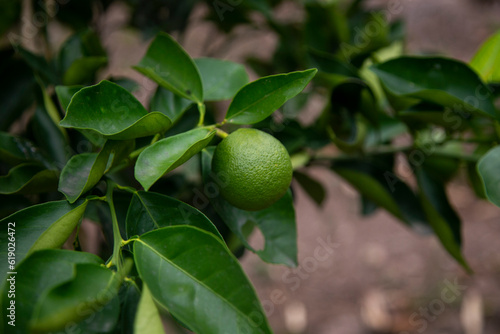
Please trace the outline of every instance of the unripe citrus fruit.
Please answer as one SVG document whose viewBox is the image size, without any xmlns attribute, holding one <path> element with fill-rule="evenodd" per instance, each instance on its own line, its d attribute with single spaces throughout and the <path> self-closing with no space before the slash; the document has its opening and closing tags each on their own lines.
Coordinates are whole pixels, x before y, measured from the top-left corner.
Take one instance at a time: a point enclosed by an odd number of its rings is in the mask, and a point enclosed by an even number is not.
<svg viewBox="0 0 500 334">
<path fill-rule="evenodd" d="M 223 197 L 234 206 L 242 209 L 252 211 L 261 210 L 270 206 L 280 199 L 286 192 L 291 182 L 293 170 L 288 152 L 282 144 L 272 136 L 259 130 L 248 128 L 240 128 L 224 139 L 217 147 L 213 156 L 212 167 L 214 173 L 226 179 L 225 185 L 220 190 Z"/>
</svg>

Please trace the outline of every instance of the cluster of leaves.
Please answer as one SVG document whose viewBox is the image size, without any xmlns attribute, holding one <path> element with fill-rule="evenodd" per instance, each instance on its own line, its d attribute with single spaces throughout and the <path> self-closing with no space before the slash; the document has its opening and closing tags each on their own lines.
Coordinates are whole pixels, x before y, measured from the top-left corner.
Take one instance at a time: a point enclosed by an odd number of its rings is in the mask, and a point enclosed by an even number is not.
<svg viewBox="0 0 500 334">
<path fill-rule="evenodd" d="M 268 209 L 256 212 L 240 211 L 217 195 L 225 180 L 210 169 L 214 147 L 225 133 L 245 124 L 274 133 L 292 155 L 295 179 L 320 206 L 326 195 L 322 184 L 308 175 L 309 166 L 325 166 L 359 190 L 364 215 L 381 207 L 418 232 L 434 232 L 448 252 L 469 271 L 461 250 L 460 219 L 447 198 L 446 185 L 464 166 L 475 193 L 500 207 L 499 164 L 500 112 L 495 102 L 500 94 L 500 33 L 486 41 L 469 64 L 443 57 L 404 57 L 400 22 L 388 24 L 380 13 L 365 11 L 360 0 L 343 7 L 336 2 L 309 1 L 300 6 L 306 18 L 292 23 L 275 20 L 273 12 L 283 1 L 243 1 L 238 2 L 211 1 L 208 19 L 227 35 L 240 25 L 251 26 L 255 12 L 264 17 L 264 28 L 278 35 L 278 46 L 269 62 L 248 58 L 248 64 L 263 77 L 251 83 L 243 65 L 212 58 L 192 59 L 168 33 L 157 34 L 143 59 L 133 68 L 159 85 L 146 109 L 132 94 L 139 86 L 129 79 L 111 78 L 95 84 L 96 73 L 107 64 L 107 56 L 96 32 L 84 28 L 93 18 L 92 6 L 105 10 L 111 1 L 71 2 L 47 13 L 78 31 L 63 44 L 56 57 L 48 59 L 17 46 L 0 52 L 3 77 L 0 104 L 0 209 L 1 299 L 2 313 L 10 302 L 7 272 L 16 270 L 16 328 L 10 326 L 4 313 L 0 324 L 7 332 L 56 332 L 70 329 L 88 333 L 163 333 L 159 312 L 167 310 L 179 323 L 197 333 L 268 333 L 272 332 L 252 286 L 234 257 L 246 249 L 255 252 L 264 262 L 297 266 L 296 230 L 292 191 Z M 134 9 L 130 24 L 149 34 L 158 30 L 186 30 L 195 1 L 154 1 L 150 2 L 126 1 Z M 106 240 L 99 257 L 81 251 L 79 227 L 83 217 L 100 224 Z M 327 97 L 323 112 L 313 125 L 303 126 L 296 117 L 315 95 Z M 19 2 L 5 3 L 2 33 L 18 20 Z M 266 239 L 263 250 L 250 246 L 248 236 L 256 226 Z M 10 265 L 7 243 L 15 239 L 15 263 Z M 333 144 L 338 154 L 325 156 L 322 149 Z M 73 251 L 59 249 L 69 239 L 74 240 Z M 231 100 L 226 111 L 213 101 Z M 407 136 L 406 146 L 395 146 L 396 139 Z M 165 13 L 175 13 L 176 20 L 161 19 Z M 218 124 L 215 118 L 222 110 L 224 117 Z M 408 184 L 414 175 L 415 185 Z"/>
</svg>

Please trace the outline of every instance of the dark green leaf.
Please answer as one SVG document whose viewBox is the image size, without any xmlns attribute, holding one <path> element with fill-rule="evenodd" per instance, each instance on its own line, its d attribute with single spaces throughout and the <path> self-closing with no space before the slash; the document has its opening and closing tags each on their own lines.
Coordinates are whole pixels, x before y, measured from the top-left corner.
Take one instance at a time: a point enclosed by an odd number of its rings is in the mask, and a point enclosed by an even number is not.
<svg viewBox="0 0 500 334">
<path fill-rule="evenodd" d="M 68 86 L 60 86 L 60 85 L 55 87 L 55 90 L 60 104 L 62 109 L 66 112 L 67 108 L 70 103 L 73 96 L 75 94 L 85 86 L 80 85 Z"/>
<path fill-rule="evenodd" d="M 46 291 L 37 302 L 29 326 L 32 331 L 36 333 L 44 333 L 64 329 L 66 324 L 83 320 L 105 305 L 117 295 L 119 284 L 119 278 L 114 272 L 104 267 L 90 263 L 81 263 L 75 265 L 75 271 L 74 276 L 70 281 L 64 282 Z"/>
<path fill-rule="evenodd" d="M 18 45 L 17 50 L 19 52 L 26 62 L 32 69 L 35 73 L 39 75 L 46 85 L 51 84 L 58 84 L 60 81 L 56 70 L 52 64 L 49 64 L 45 58 L 41 56 L 35 54 L 19 46 Z"/>
<path fill-rule="evenodd" d="M 480 160 L 477 165 L 477 169 L 483 183 L 486 195 L 489 201 L 496 205 L 500 207 L 500 146 L 497 146 L 488 151 Z"/>
<path fill-rule="evenodd" d="M 427 167 L 423 166 L 415 170 L 420 190 L 420 200 L 427 216 L 428 221 L 444 247 L 469 273 L 471 270 L 463 257 L 461 250 L 461 224 L 460 219 L 449 203 L 445 190 L 444 184 L 439 180 L 433 178 L 426 169 Z"/>
<path fill-rule="evenodd" d="M 134 334 L 134 329 L 133 331 L 135 317 L 137 310 L 138 305 L 140 298 L 140 292 L 138 288 L 134 283 L 135 282 L 129 280 L 124 282 L 119 292 L 120 302 L 120 308 L 119 321 L 116 329 L 116 333 L 123 334 Z"/>
<path fill-rule="evenodd" d="M 482 79 L 486 82 L 500 82 L 500 31 L 498 31 L 485 42 L 481 46 L 473 58 L 470 62 L 470 66 L 478 72 Z"/>
<path fill-rule="evenodd" d="M 14 23 L 20 19 L 21 15 L 21 1 L 17 0 L 12 1 L 2 1 L 0 4 L 0 35 L 4 35 L 4 34 Z"/>
<path fill-rule="evenodd" d="M 33 143 L 21 137 L 13 136 L 8 133 L 4 132 L 0 132 L 0 160 L 15 165 L 24 162 L 45 161 L 39 149 L 34 146 Z"/>
<path fill-rule="evenodd" d="M 203 87 L 199 72 L 192 59 L 172 37 L 165 33 L 159 33 L 151 44 L 145 56 L 135 68 L 135 69 L 156 82 L 160 85 L 180 96 L 198 103 L 203 103 Z"/>
<path fill-rule="evenodd" d="M 150 110 L 154 111 L 158 111 L 166 115 L 174 123 L 182 116 L 193 103 L 192 101 L 188 100 L 177 95 L 166 89 L 159 85 L 150 103 Z"/>
<path fill-rule="evenodd" d="M 196 58 L 194 61 L 200 73 L 203 86 L 203 96 L 205 101 L 212 101 L 227 100 L 233 98 L 240 88 L 248 83 L 249 79 L 244 66 L 233 62 L 211 58 Z"/>
<path fill-rule="evenodd" d="M 74 276 L 75 265 L 81 263 L 91 263 L 97 265 L 102 264 L 102 260 L 94 254 L 63 250 L 42 250 L 37 251 L 32 254 L 16 268 L 16 323 L 15 327 L 9 325 L 4 321 L 7 319 L 5 314 L 2 314 L 4 333 L 21 334 L 29 333 L 28 325 L 33 313 L 36 303 L 43 294 L 50 289 L 57 286 L 62 283 L 70 281 Z M 7 298 L 7 289 L 5 285 L 2 291 L 2 311 L 7 309 L 10 298 Z M 2 276 L 2 284 L 6 281 Z M 2 268 L 2 274 L 6 272 Z"/>
<path fill-rule="evenodd" d="M 239 124 L 251 124 L 256 123 L 268 117 L 288 100 L 300 93 L 314 76 L 317 71 L 315 68 L 300 72 L 293 72 L 286 74 L 282 74 L 265 77 L 259 79 L 246 85 L 238 91 L 230 105 L 227 113 L 226 118 L 230 123 Z"/>
<path fill-rule="evenodd" d="M 134 332 L 138 333 L 165 334 L 162 321 L 158 310 L 153 299 L 153 297 L 146 284 L 144 282 L 141 296 L 136 315 L 135 314 Z"/>
<path fill-rule="evenodd" d="M 135 166 L 135 177 L 141 184 L 147 191 L 160 177 L 184 163 L 201 150 L 210 142 L 216 132 L 203 128 L 199 128 L 193 130 L 163 139 L 146 148 L 139 156 Z"/>
<path fill-rule="evenodd" d="M 94 77 L 97 70 L 106 65 L 108 60 L 107 57 L 83 57 L 85 58 L 76 59 L 64 74 L 62 81 L 64 85 L 74 85 L 92 81 Z"/>
<path fill-rule="evenodd" d="M 195 226 L 199 228 L 212 233 L 222 239 L 218 231 L 208 218 L 201 212 L 189 205 L 176 199 L 160 194 L 151 192 L 138 191 L 134 195 L 129 207 L 126 221 L 128 238 L 137 235 L 141 235 L 154 229 L 168 226 L 185 224 Z"/>
<path fill-rule="evenodd" d="M 371 68 L 379 78 L 387 90 L 391 93 L 402 97 L 419 99 L 466 112 L 476 112 L 486 116 L 498 118 L 499 116 L 493 105 L 491 98 L 485 97 L 490 91 L 474 71 L 465 64 L 456 60 L 437 57 L 410 57 L 406 56 L 390 60 L 384 63 L 372 66 Z"/>
<path fill-rule="evenodd" d="M 19 263 L 29 254 L 36 250 L 50 248 L 58 248 L 63 245 L 79 222 L 84 213 L 87 204 L 87 200 L 73 204 L 69 204 L 65 201 L 56 201 L 35 205 L 19 211 L 1 220 L 0 221 L 0 240 L 8 240 L 8 228 L 14 226 L 9 226 L 9 222 L 15 223 L 16 255 L 16 262 Z M 0 265 L 0 276 L 2 283 L 6 274 L 8 265 L 7 261 L 3 261 Z M 3 247 L 0 251 L 0 257 L 7 259 L 7 247 Z"/>
<path fill-rule="evenodd" d="M 246 248 L 258 254 L 261 259 L 269 263 L 284 264 L 288 266 L 297 266 L 297 235 L 295 219 L 295 211 L 290 190 L 284 197 L 268 208 L 260 211 L 248 211 L 239 209 L 231 205 L 220 196 L 209 196 L 212 204 L 225 223 L 240 240 Z M 224 187 L 225 183 L 223 178 L 213 174 L 211 171 L 211 164 L 214 148 L 211 147 L 202 151 L 203 180 L 206 186 L 220 187 Z M 251 224 L 258 226 L 265 239 L 265 245 L 263 250 L 255 250 L 248 242 L 245 230 Z"/>
<path fill-rule="evenodd" d="M 298 171 L 294 171 L 294 178 L 302 187 L 307 193 L 316 203 L 316 204 L 321 205 L 326 197 L 326 193 L 324 188 L 322 184 L 308 175 L 304 173 Z"/>
<path fill-rule="evenodd" d="M 6 176 L 0 176 L 0 194 L 33 194 L 54 191 L 57 189 L 58 173 L 52 170 L 48 170 L 38 164 L 26 163 L 12 168 Z"/>
<path fill-rule="evenodd" d="M 119 85 L 103 80 L 99 84 L 81 89 L 73 97 L 67 108 L 67 112 L 65 117 L 59 124 L 64 127 L 92 130 L 110 139 L 122 140 L 131 139 L 152 135 L 166 130 L 170 127 L 171 123 L 170 119 L 163 114 L 158 112 L 149 113 L 133 95 Z"/>
<path fill-rule="evenodd" d="M 145 281 L 156 301 L 171 312 L 171 314 L 198 334 L 271 333 L 266 317 L 251 284 L 241 268 L 237 260 L 229 251 L 223 242 L 212 234 L 191 226 L 181 225 L 163 228 L 147 233 L 134 243 L 134 258 L 141 278 Z"/>
<path fill-rule="evenodd" d="M 108 161 L 111 155 L 118 154 L 125 148 L 134 144 L 130 141 L 114 141 L 108 140 L 100 153 L 85 153 L 73 156 L 62 170 L 59 183 L 59 191 L 62 192 L 70 203 L 75 202 L 81 195 L 89 190 L 96 185 L 104 174 L 111 166 Z"/>
</svg>

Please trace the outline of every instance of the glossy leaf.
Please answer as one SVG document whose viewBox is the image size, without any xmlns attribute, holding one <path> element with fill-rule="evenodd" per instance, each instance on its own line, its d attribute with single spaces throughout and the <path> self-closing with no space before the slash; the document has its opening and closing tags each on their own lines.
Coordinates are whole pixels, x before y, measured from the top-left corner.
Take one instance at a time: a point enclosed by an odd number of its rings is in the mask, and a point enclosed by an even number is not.
<svg viewBox="0 0 500 334">
<path fill-rule="evenodd" d="M 473 58 L 470 62 L 470 66 L 478 72 L 482 79 L 486 82 L 500 82 L 500 31 L 492 36 L 485 42 L 481 46 Z"/>
<path fill-rule="evenodd" d="M 185 224 L 195 226 L 209 232 L 222 239 L 217 229 L 207 217 L 202 212 L 191 206 L 174 198 L 153 192 L 138 191 L 134 195 L 128 209 L 127 217 L 126 221 L 128 238 L 137 235 L 141 235 L 154 229 L 169 226 Z"/>
<path fill-rule="evenodd" d="M 231 254 L 223 242 L 212 234 L 191 226 L 181 225 L 162 228 L 148 233 L 134 243 L 134 258 L 140 276 L 147 285 L 156 302 L 166 308 L 177 319 L 188 326 L 194 332 L 202 334 L 271 333 L 267 320 L 254 290 L 235 257 Z"/>
<path fill-rule="evenodd" d="M 150 110 L 154 111 L 158 111 L 166 115 L 174 124 L 182 116 L 193 103 L 193 102 L 187 99 L 183 98 L 160 86 L 159 85 L 150 103 Z"/>
<path fill-rule="evenodd" d="M 415 171 L 420 190 L 420 199 L 428 220 L 432 228 L 444 247 L 469 273 L 471 270 L 463 257 L 461 250 L 461 224 L 460 219 L 450 204 L 447 197 L 444 185 L 441 181 L 434 178 L 429 173 L 424 165 Z"/>
<path fill-rule="evenodd" d="M 249 82 L 249 78 L 244 66 L 230 61 L 223 60 L 212 58 L 196 58 L 194 61 L 200 73 L 203 86 L 203 96 L 205 101 L 214 101 L 227 100 L 233 98 L 240 88 L 247 84 Z"/>
<path fill-rule="evenodd" d="M 261 78 L 244 86 L 238 92 L 231 103 L 227 112 L 226 118 L 230 123 L 239 124 L 252 124 L 261 121 L 269 116 L 276 110 L 282 106 L 285 102 L 300 93 L 307 85 L 317 72 L 316 68 L 307 70 L 276 75 Z"/>
<path fill-rule="evenodd" d="M 175 40 L 169 35 L 165 33 L 159 33 L 153 41 L 144 57 L 134 69 L 138 71 L 156 82 L 160 85 L 180 96 L 198 103 L 203 103 L 203 88 L 201 78 L 197 68 L 191 58 Z"/>
<path fill-rule="evenodd" d="M 43 294 L 36 304 L 31 321 L 29 326 L 32 331 L 39 332 L 49 332 L 64 329 L 65 325 L 72 322 L 76 322 L 86 318 L 114 298 L 118 292 L 119 282 L 118 276 L 112 271 L 102 266 L 90 263 L 81 263 L 74 266 L 74 277 L 69 281 L 65 282 L 50 289 Z"/>
<path fill-rule="evenodd" d="M 102 80 L 99 84 L 81 89 L 73 97 L 67 108 L 67 112 L 64 118 L 60 123 L 61 126 L 69 128 L 92 130 L 110 139 L 122 140 L 131 139 L 152 135 L 167 130 L 171 125 L 171 121 L 164 114 L 157 112 L 148 113 L 138 100 L 125 89 L 118 85 L 105 80 Z"/>
<path fill-rule="evenodd" d="M 147 284 L 143 284 L 143 287 L 141 296 L 136 315 L 135 314 L 134 332 L 138 333 L 165 334 L 162 321 L 158 310 L 154 302 L 153 297 L 147 286 Z"/>
<path fill-rule="evenodd" d="M 480 160 L 477 165 L 477 169 L 483 183 L 486 195 L 489 201 L 496 205 L 500 207 L 500 146 L 497 146 L 488 151 Z"/>
<path fill-rule="evenodd" d="M 392 94 L 403 97 L 420 99 L 440 105 L 469 112 L 475 112 L 490 117 L 499 118 L 491 99 L 483 97 L 490 91 L 474 71 L 465 64 L 456 60 L 437 57 L 400 57 L 371 67 L 388 91 Z M 478 92 L 482 95 L 477 96 Z"/>
<path fill-rule="evenodd" d="M 240 240 L 246 248 L 254 252 L 264 261 L 270 263 L 283 264 L 289 266 L 297 266 L 297 235 L 295 217 L 295 211 L 290 190 L 286 195 L 268 208 L 260 211 L 248 211 L 239 209 L 231 205 L 220 196 L 210 196 L 210 201 L 218 214 L 219 214 L 225 223 Z M 206 186 L 220 187 L 224 187 L 224 178 L 214 175 L 211 171 L 211 164 L 214 148 L 210 147 L 202 151 L 203 180 Z M 264 250 L 255 250 L 248 242 L 248 237 L 245 232 L 246 228 L 253 224 L 258 226 L 265 239 Z"/>
<path fill-rule="evenodd" d="M 16 268 L 17 273 L 16 278 L 16 327 L 8 325 L 4 322 L 4 333 L 21 334 L 29 333 L 28 325 L 33 313 L 37 301 L 50 289 L 54 288 L 62 283 L 70 281 L 74 276 L 75 265 L 81 263 L 87 263 L 97 265 L 102 264 L 102 260 L 94 254 L 64 250 L 43 250 L 37 251 L 32 254 Z M 2 311 L 6 309 L 9 301 L 7 297 L 7 290 L 4 285 L 2 293 Z M 2 284 L 6 281 L 2 277 Z M 4 314 L 2 320 L 6 319 Z"/>
<path fill-rule="evenodd" d="M 9 222 L 15 222 L 16 254 L 16 259 L 17 263 L 21 262 L 26 256 L 36 250 L 61 247 L 71 234 L 81 219 L 87 205 L 87 201 L 83 201 L 73 204 L 69 204 L 65 201 L 55 201 L 32 206 L 19 211 L 1 220 L 0 221 L 0 240 L 8 240 L 8 232 Z M 0 266 L 0 277 L 4 282 L 8 264 L 5 260 Z M 7 246 L 0 250 L 0 256 L 5 259 L 7 258 Z"/>
<path fill-rule="evenodd" d="M 73 156 L 61 172 L 58 191 L 62 192 L 70 203 L 75 202 L 81 195 L 89 190 L 97 184 L 107 169 L 110 155 L 114 155 L 124 147 L 134 144 L 129 141 L 122 142 L 120 141 L 107 141 L 103 149 L 98 153 L 85 153 Z"/>
<path fill-rule="evenodd" d="M 194 155 L 203 149 L 210 142 L 216 132 L 203 128 L 200 128 L 163 139 L 146 148 L 139 156 L 135 166 L 135 177 L 141 184 L 147 191 L 160 177 L 179 166 L 188 160 Z"/>
<path fill-rule="evenodd" d="M 7 175 L 0 177 L 0 194 L 33 194 L 53 191 L 57 189 L 58 173 L 53 170 L 48 170 L 38 164 L 26 163 L 17 166 L 11 169 Z"/>
</svg>

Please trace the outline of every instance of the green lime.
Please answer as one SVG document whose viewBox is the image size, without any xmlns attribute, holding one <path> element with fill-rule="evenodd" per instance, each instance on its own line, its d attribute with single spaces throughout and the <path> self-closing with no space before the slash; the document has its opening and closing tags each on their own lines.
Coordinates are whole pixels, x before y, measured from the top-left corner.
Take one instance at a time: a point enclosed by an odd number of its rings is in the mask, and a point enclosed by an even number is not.
<svg viewBox="0 0 500 334">
<path fill-rule="evenodd" d="M 270 206 L 280 199 L 286 192 L 290 185 L 293 171 L 289 154 L 283 145 L 272 136 L 259 130 L 248 128 L 240 128 L 224 139 L 217 147 L 213 156 L 212 167 L 214 173 L 227 181 L 220 189 L 222 197 L 237 208 L 252 211 L 261 210 Z"/>
</svg>

